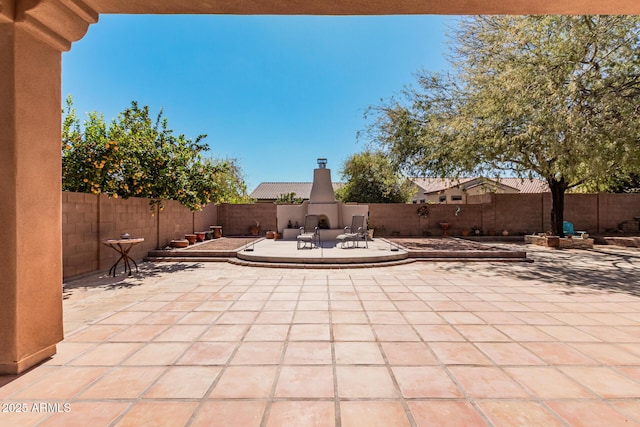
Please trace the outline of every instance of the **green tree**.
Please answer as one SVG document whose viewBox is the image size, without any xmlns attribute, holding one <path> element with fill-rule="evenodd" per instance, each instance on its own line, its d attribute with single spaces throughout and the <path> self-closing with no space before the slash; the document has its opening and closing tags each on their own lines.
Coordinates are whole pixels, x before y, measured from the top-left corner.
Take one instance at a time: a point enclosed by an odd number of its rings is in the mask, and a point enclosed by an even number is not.
<svg viewBox="0 0 640 427">
<path fill-rule="evenodd" d="M 102 115 L 94 112 L 88 114 L 87 119 L 81 124 L 75 112 L 70 96 L 63 111 L 62 148 L 63 190 L 108 195 L 112 197 L 146 197 L 151 199 L 151 204 L 161 204 L 163 200 L 176 200 L 193 210 L 198 210 L 208 203 L 238 200 L 246 196 L 246 188 L 239 168 L 233 160 L 212 160 L 202 157 L 208 146 L 201 142 L 205 135 L 200 135 L 194 141 L 182 135 L 174 136 L 162 111 L 152 120 L 148 107 L 139 107 L 135 101 L 107 126 Z"/>
<path fill-rule="evenodd" d="M 365 151 L 351 156 L 345 163 L 341 172 L 342 178 L 347 183 L 336 191 L 336 197 L 343 202 L 376 203 L 405 203 L 409 201 L 415 192 L 415 187 L 405 178 L 398 174 L 384 154 L 378 151 Z"/>
<path fill-rule="evenodd" d="M 288 193 L 280 194 L 274 203 L 279 204 L 301 204 L 303 203 L 303 199 L 299 197 L 297 197 L 295 192 L 290 192 Z"/>
<path fill-rule="evenodd" d="M 621 169 L 628 173 L 637 173 L 640 163 L 640 123 L 638 119 L 640 88 L 640 18 L 636 16 L 484 16 L 462 19 L 452 35 L 451 74 L 445 75 L 421 71 L 418 75 L 418 88 L 406 90 L 403 98 L 369 109 L 375 118 L 370 127 L 371 134 L 388 153 L 395 164 L 406 170 L 434 176 L 454 176 L 466 173 L 490 175 L 508 171 L 524 177 L 537 176 L 546 180 L 552 193 L 551 223 L 554 233 L 562 235 L 565 191 L 580 186 L 600 186 L 607 182 L 612 171 Z"/>
</svg>

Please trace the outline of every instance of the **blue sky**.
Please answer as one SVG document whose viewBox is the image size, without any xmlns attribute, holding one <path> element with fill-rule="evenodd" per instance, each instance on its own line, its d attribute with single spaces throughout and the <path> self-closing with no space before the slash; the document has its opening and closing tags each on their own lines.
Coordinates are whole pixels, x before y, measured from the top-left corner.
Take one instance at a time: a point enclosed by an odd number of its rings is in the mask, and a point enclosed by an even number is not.
<svg viewBox="0 0 640 427">
<path fill-rule="evenodd" d="M 99 23 L 91 26 L 86 36 L 63 55 L 63 98 L 71 93 L 78 115 L 83 119 L 88 111 L 101 111 L 109 122 L 133 100 L 150 107 L 154 115 L 162 108 L 173 130 L 188 137 L 206 134 L 210 157 L 238 159 L 250 192 L 262 181 L 311 181 L 317 157 L 327 157 L 334 181 L 339 180 L 341 166 L 350 155 L 365 150 L 365 141 L 357 141 L 356 133 L 367 126 L 363 114 L 367 107 L 400 92 L 404 86 L 413 83 L 415 72 L 421 68 L 437 71 L 446 69 L 446 33 L 456 18 L 437 16 L 328 17 L 292 16 L 171 16 L 101 15 Z"/>
</svg>

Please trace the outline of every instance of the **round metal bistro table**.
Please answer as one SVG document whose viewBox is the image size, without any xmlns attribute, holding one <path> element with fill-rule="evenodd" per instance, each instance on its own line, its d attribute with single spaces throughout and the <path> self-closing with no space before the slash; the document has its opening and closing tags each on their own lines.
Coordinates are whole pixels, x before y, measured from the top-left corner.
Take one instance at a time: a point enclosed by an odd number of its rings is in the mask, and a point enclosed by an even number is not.
<svg viewBox="0 0 640 427">
<path fill-rule="evenodd" d="M 125 268 L 124 272 L 130 276 L 132 273 L 131 263 L 132 261 L 136 268 L 136 272 L 138 272 L 138 267 L 136 262 L 128 254 L 132 247 L 139 243 L 143 242 L 145 238 L 131 238 L 127 239 L 111 239 L 103 240 L 102 243 L 107 246 L 110 247 L 120 254 L 119 258 L 109 270 L 109 274 L 112 274 L 115 278 L 117 266 L 122 260 Z"/>
</svg>

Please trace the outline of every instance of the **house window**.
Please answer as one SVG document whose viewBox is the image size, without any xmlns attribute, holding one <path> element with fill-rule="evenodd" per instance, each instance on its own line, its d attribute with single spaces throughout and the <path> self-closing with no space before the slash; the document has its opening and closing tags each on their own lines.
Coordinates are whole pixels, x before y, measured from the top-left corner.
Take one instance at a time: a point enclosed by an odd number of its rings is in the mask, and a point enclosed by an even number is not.
<svg viewBox="0 0 640 427">
<path fill-rule="evenodd" d="M 451 198 L 452 201 L 462 201 L 462 195 L 452 195 Z"/>
<path fill-rule="evenodd" d="M 420 199 L 419 203 L 423 204 L 424 202 L 425 204 L 425 199 Z"/>
<path fill-rule="evenodd" d="M 445 203 L 446 201 L 446 195 L 440 195 L 439 198 L 439 202 L 441 203 Z"/>
</svg>

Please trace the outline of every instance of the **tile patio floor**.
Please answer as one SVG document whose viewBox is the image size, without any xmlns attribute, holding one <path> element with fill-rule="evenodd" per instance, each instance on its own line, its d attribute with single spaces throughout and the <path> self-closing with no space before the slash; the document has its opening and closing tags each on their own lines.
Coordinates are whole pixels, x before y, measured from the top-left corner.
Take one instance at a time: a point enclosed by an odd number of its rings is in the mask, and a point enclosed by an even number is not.
<svg viewBox="0 0 640 427">
<path fill-rule="evenodd" d="M 387 268 L 332 270 L 252 268 L 224 264 L 145 264 L 135 278 L 93 276 L 65 285 L 65 337 L 56 356 L 22 376 L 0 376 L 0 400 L 4 410 L 21 405 L 28 413 L 0 413 L 0 426 L 344 426 L 640 426 L 640 250 L 560 251 L 529 248 L 534 264 L 450 263 L 417 263 Z"/>
</svg>

